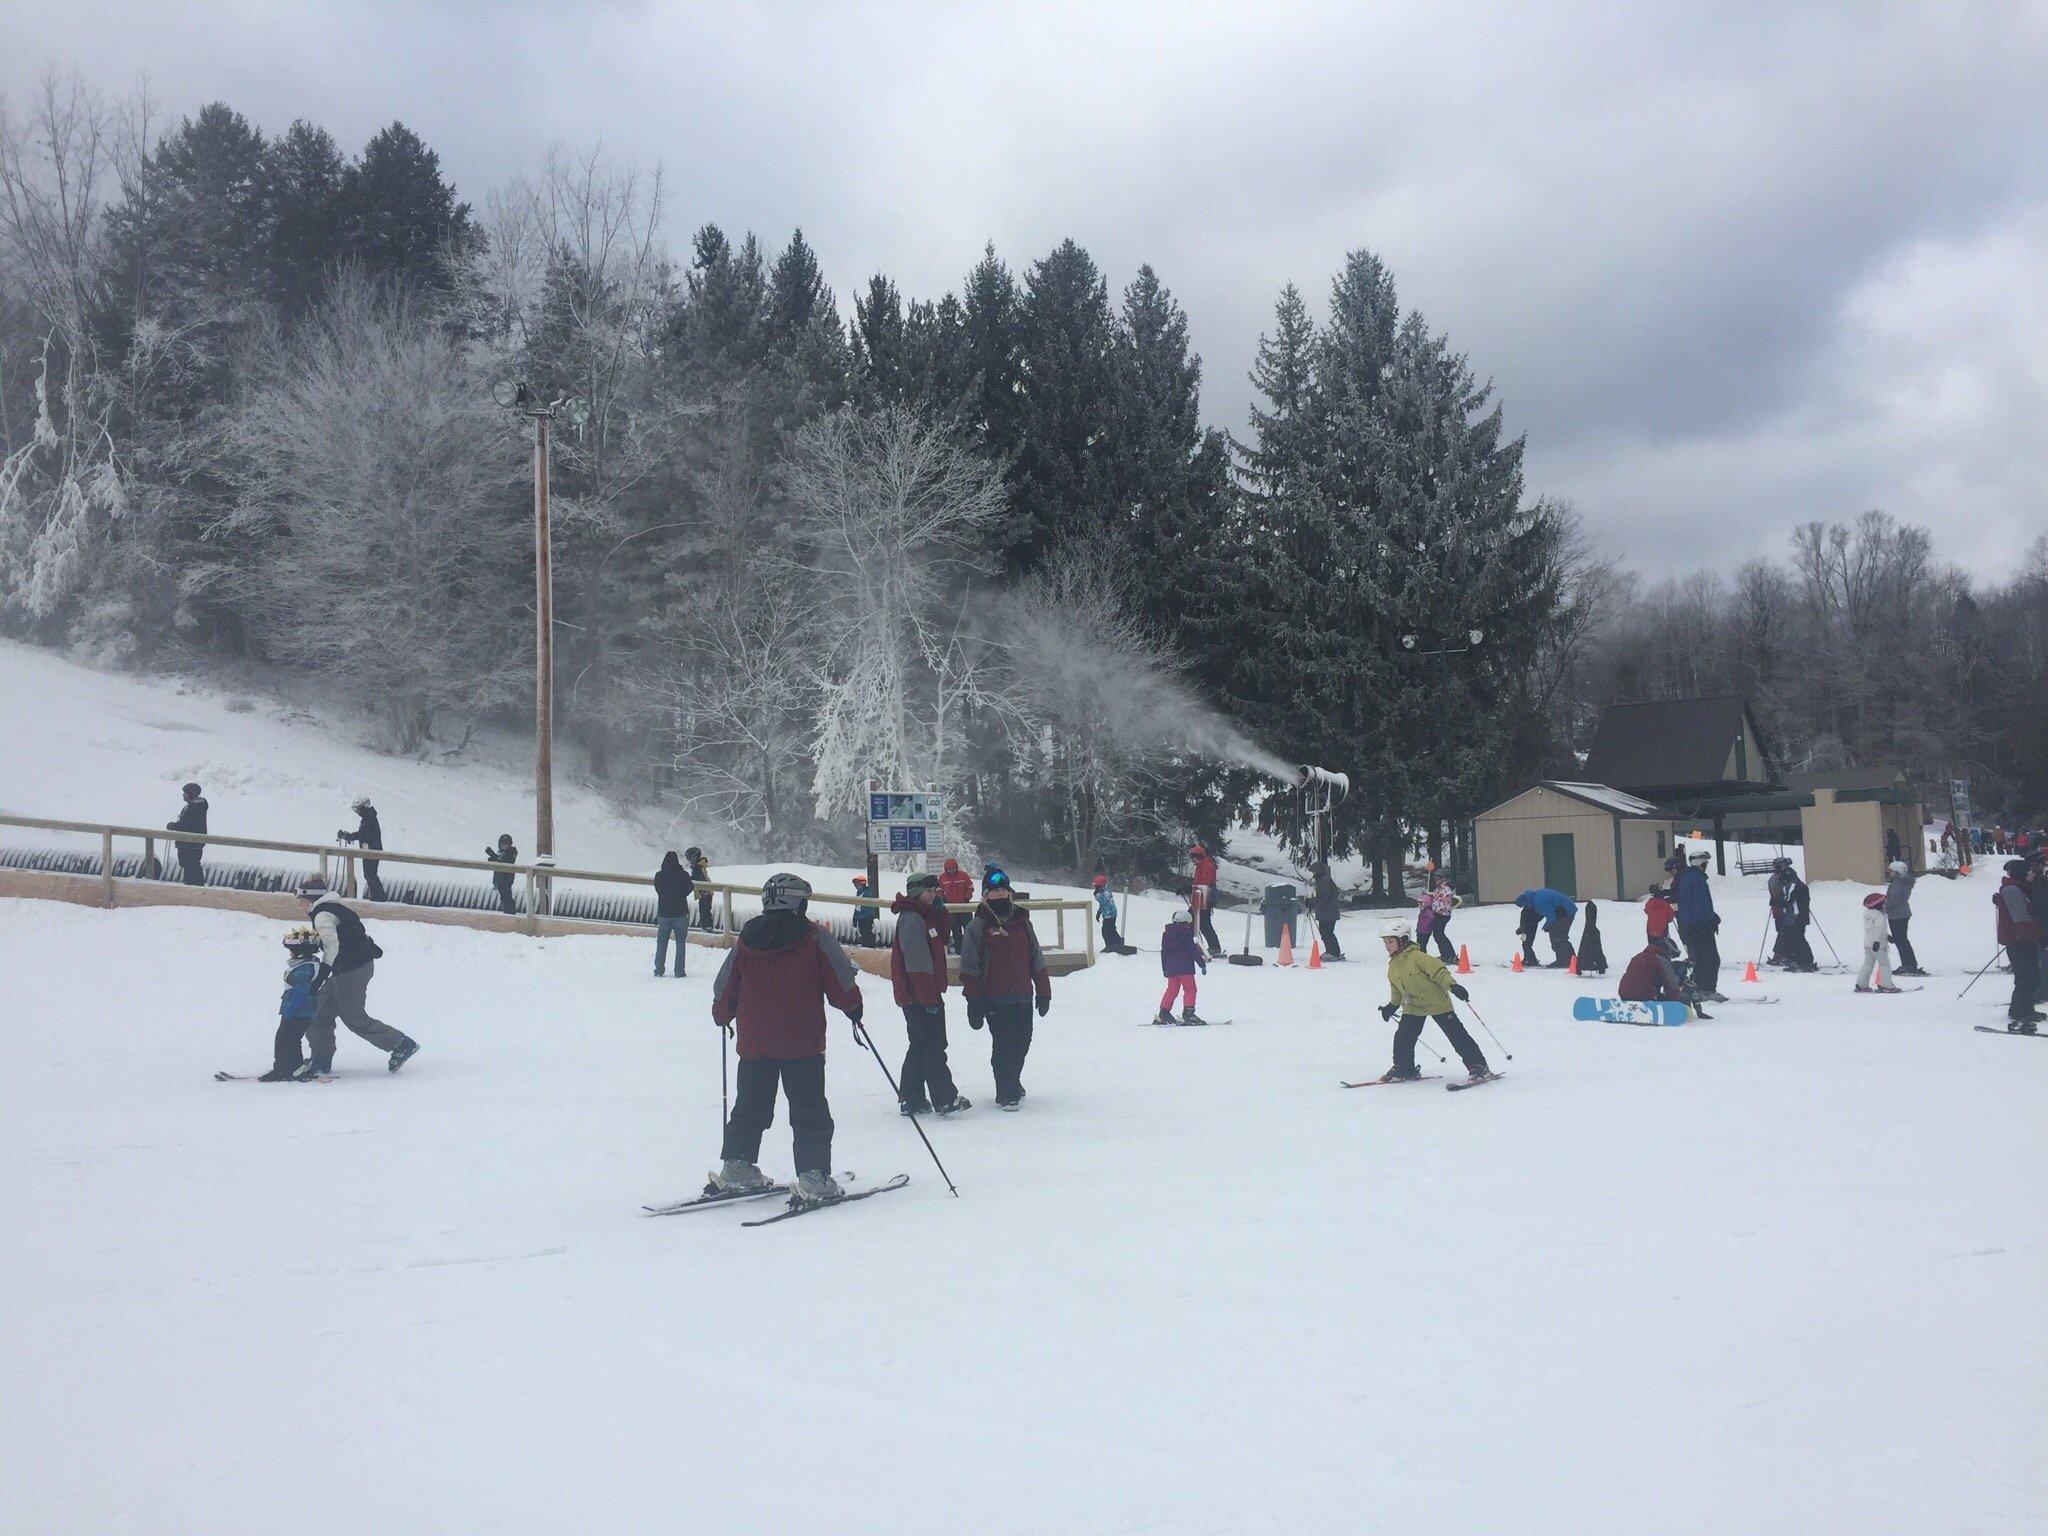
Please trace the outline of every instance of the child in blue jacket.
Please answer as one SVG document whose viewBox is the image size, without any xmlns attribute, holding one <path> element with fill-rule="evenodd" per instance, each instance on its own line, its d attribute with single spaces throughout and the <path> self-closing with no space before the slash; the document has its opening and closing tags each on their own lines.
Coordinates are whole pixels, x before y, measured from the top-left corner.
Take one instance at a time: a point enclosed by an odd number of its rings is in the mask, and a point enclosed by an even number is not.
<svg viewBox="0 0 2048 1536">
<path fill-rule="evenodd" d="M 283 940 L 291 961 L 284 976 L 285 988 L 280 1001 L 280 1015 L 274 1040 L 273 1067 L 257 1079 L 264 1082 L 291 1081 L 303 1063 L 303 1042 L 307 1026 L 313 1021 L 316 1011 L 316 996 L 322 979 L 321 940 L 312 928 L 301 926 L 288 931 Z"/>
<path fill-rule="evenodd" d="M 1097 874 L 1091 882 L 1101 932 L 1104 953 L 1127 954 L 1137 953 L 1136 948 L 1124 942 L 1118 924 L 1119 914 L 1113 892 L 1109 889 L 1108 876 Z"/>
</svg>

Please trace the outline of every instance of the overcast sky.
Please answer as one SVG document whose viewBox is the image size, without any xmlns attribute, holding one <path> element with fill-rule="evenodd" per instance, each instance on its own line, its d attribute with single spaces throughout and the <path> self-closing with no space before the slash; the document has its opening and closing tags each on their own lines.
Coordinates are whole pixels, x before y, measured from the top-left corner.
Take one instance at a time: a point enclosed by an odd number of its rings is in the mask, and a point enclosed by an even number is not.
<svg viewBox="0 0 2048 1536">
<path fill-rule="evenodd" d="M 0 85 L 12 96 L 53 62 L 116 92 L 143 78 L 173 114 L 221 98 L 272 132 L 305 115 L 352 149 L 394 117 L 419 130 L 472 203 L 559 145 L 590 143 L 667 169 L 673 244 L 706 220 L 780 244 L 801 225 L 850 316 L 852 291 L 880 269 L 915 297 L 953 289 L 989 239 L 1017 269 L 1072 234 L 1100 261 L 1116 290 L 1149 261 L 1190 312 L 1211 421 L 1241 431 L 1250 393 L 1245 375 L 1281 284 L 1293 280 L 1319 309 L 1346 250 L 1365 245 L 1390 262 L 1403 294 L 1498 384 L 1512 430 L 1528 433 L 1530 491 L 1572 499 L 1603 544 L 1641 570 L 1660 575 L 1782 551 L 1791 524 L 1879 507 L 1934 528 L 1940 553 L 1990 575 L 2009 569 L 2048 516 L 2048 0 L 1747 4 L 1740 0 L 1464 5 L 1438 0 L 1152 5 L 735 5 L 299 0 L 236 4 L 5 0 L 0 12 Z"/>
</svg>

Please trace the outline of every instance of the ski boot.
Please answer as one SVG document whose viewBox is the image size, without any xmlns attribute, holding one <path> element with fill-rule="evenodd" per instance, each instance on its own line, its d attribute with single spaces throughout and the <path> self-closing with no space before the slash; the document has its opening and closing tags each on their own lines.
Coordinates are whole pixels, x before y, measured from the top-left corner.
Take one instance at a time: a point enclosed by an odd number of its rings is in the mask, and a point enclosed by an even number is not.
<svg viewBox="0 0 2048 1536">
<path fill-rule="evenodd" d="M 303 1082 L 330 1075 L 332 1070 L 331 1063 L 322 1063 L 309 1061 L 294 1069 L 291 1075 L 294 1081 Z"/>
<path fill-rule="evenodd" d="M 419 1044 L 408 1037 L 391 1051 L 387 1064 L 387 1072 L 396 1073 L 419 1051 Z"/>
<path fill-rule="evenodd" d="M 963 1096 L 956 1093 L 950 1101 L 935 1105 L 935 1112 L 942 1116 L 952 1115 L 971 1108 L 971 1101 Z"/>
<path fill-rule="evenodd" d="M 706 1193 L 735 1193 L 767 1188 L 772 1182 L 753 1162 L 737 1159 L 725 1159 L 718 1170 L 710 1174 Z"/>
<path fill-rule="evenodd" d="M 1382 1084 L 1405 1082 L 1419 1080 L 1422 1075 L 1418 1068 L 1402 1069 L 1398 1067 L 1391 1069 L 1376 1081 Z"/>
<path fill-rule="evenodd" d="M 292 1067 L 285 1067 L 276 1066 L 260 1075 L 256 1080 L 260 1082 L 278 1082 L 295 1080 L 297 1069 Z"/>
<path fill-rule="evenodd" d="M 1158 1026 L 1173 1026 L 1175 1022 L 1173 1015 L 1166 1008 L 1161 1008 L 1151 1022 Z"/>
<path fill-rule="evenodd" d="M 905 1117 L 913 1117 L 930 1112 L 930 1106 L 923 1104 L 914 1104 L 906 1100 L 899 1102 L 899 1114 Z"/>
<path fill-rule="evenodd" d="M 794 1206 L 807 1206 L 828 1203 L 845 1198 L 845 1191 L 826 1170 L 810 1170 L 800 1173 L 791 1193 L 790 1203 Z"/>
<path fill-rule="evenodd" d="M 1186 1026 L 1206 1025 L 1208 1021 L 1202 1019 L 1191 1007 L 1183 1009 L 1178 1021 L 1179 1025 Z"/>
<path fill-rule="evenodd" d="M 2009 1019 L 2007 1030 L 2012 1033 L 2031 1035 L 2036 1034 L 2038 1029 L 2038 1022 L 2030 1018 Z"/>
</svg>

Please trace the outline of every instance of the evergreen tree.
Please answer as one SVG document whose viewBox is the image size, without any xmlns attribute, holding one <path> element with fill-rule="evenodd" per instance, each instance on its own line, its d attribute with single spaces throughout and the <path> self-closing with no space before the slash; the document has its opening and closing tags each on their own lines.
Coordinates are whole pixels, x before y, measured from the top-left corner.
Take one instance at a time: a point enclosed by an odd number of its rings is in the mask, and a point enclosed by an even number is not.
<svg viewBox="0 0 2048 1536">
<path fill-rule="evenodd" d="M 872 405 L 907 402 L 908 338 L 902 297 L 894 282 L 879 273 L 870 280 L 866 294 L 856 296 L 852 344 L 854 364 L 862 394 Z"/>
<path fill-rule="evenodd" d="M 964 348 L 967 383 L 967 426 L 981 450 L 998 457 L 1014 453 L 1021 438 L 1024 386 L 1021 363 L 1020 297 L 1013 277 L 990 244 L 969 275 L 961 297 L 960 338 Z"/>
<path fill-rule="evenodd" d="M 1114 519 L 1114 467 L 1118 453 L 1112 407 L 1116 389 L 1115 333 L 1105 280 L 1089 255 L 1070 238 L 1033 266 L 1018 308 L 1018 358 L 1023 387 L 1020 434 L 1010 475 L 1014 513 L 1001 530 L 997 551 L 1012 574 L 1036 569 L 1060 544 L 1095 540 Z"/>
<path fill-rule="evenodd" d="M 794 370 L 797 377 L 822 406 L 839 404 L 846 396 L 851 365 L 850 352 L 832 292 L 823 279 L 821 269 L 801 230 L 796 231 L 770 272 L 767 296 L 767 334 L 770 345 Z"/>
<path fill-rule="evenodd" d="M 269 148 L 268 169 L 272 203 L 267 255 L 268 291 L 288 323 L 296 321 L 321 299 L 343 253 L 348 169 L 336 143 L 326 131 L 299 119 Z"/>
<path fill-rule="evenodd" d="M 1253 404 L 1251 414 L 1253 445 L 1239 450 L 1247 494 L 1262 507 L 1282 504 L 1302 487 L 1315 456 L 1314 434 L 1317 417 L 1315 329 L 1298 289 L 1291 283 L 1284 287 L 1276 307 L 1274 332 L 1262 336 L 1250 379 L 1268 405 Z"/>
<path fill-rule="evenodd" d="M 423 292 L 445 294 L 452 290 L 458 265 L 474 252 L 478 238 L 467 203 L 460 203 L 440 172 L 438 156 L 402 123 L 394 123 L 374 135 L 347 176 L 347 243 L 350 256 L 374 281 L 405 286 Z"/>
</svg>

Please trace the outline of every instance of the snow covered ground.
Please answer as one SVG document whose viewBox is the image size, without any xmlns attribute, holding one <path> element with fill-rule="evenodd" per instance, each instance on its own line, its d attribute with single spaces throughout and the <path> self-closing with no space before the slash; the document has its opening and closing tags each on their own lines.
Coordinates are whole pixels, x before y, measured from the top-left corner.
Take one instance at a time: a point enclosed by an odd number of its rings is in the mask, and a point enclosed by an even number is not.
<svg viewBox="0 0 2048 1536">
<path fill-rule="evenodd" d="M 682 981 L 654 979 L 638 941 L 529 939 L 389 924 L 372 1007 L 425 1046 L 399 1077 L 345 1032 L 334 1085 L 215 1084 L 213 1069 L 259 1070 L 275 1015 L 278 925 L 235 913 L 0 903 L 0 1529 L 9 1532 L 993 1532 L 2034 1533 L 2048 1527 L 2043 1221 L 2048 1045 L 1971 1032 L 2002 1017 L 2003 976 L 1954 997 L 1991 949 L 1988 877 L 1921 884 L 1915 938 L 1935 977 L 1918 994 L 1859 999 L 1846 976 L 1780 977 L 1729 992 L 1779 996 L 1676 1030 L 1572 1023 L 1570 977 L 1507 972 L 1512 910 L 1461 913 L 1477 1006 L 1515 1053 L 1504 1080 L 1472 1092 L 1335 1086 L 1386 1067 L 1383 980 L 1367 918 L 1346 921 L 1353 963 L 1315 972 L 1213 968 L 1201 1004 L 1232 1028 L 1150 1030 L 1158 962 L 1141 954 L 1062 981 L 1031 1057 L 1022 1114 L 993 1112 L 985 1043 L 954 1015 L 954 1060 L 975 1110 L 928 1128 L 962 1191 L 949 1199 L 867 1055 L 835 1023 L 829 1067 L 839 1166 L 871 1179 L 907 1170 L 906 1191 L 750 1232 L 744 1207 L 646 1220 L 640 1203 L 693 1191 L 716 1154 L 720 1053 L 706 1016 L 708 956 Z M 1721 880 L 1730 956 L 1755 953 L 1762 881 Z M 1823 887 L 1817 908 L 1838 946 L 1852 940 L 1858 891 Z M 883 986 L 863 982 L 892 1071 L 904 1038 Z M 1636 913 L 1602 906 L 1611 957 L 1635 948 Z M 763 1162 L 788 1171 L 787 1126 L 776 1125 Z"/>
</svg>

